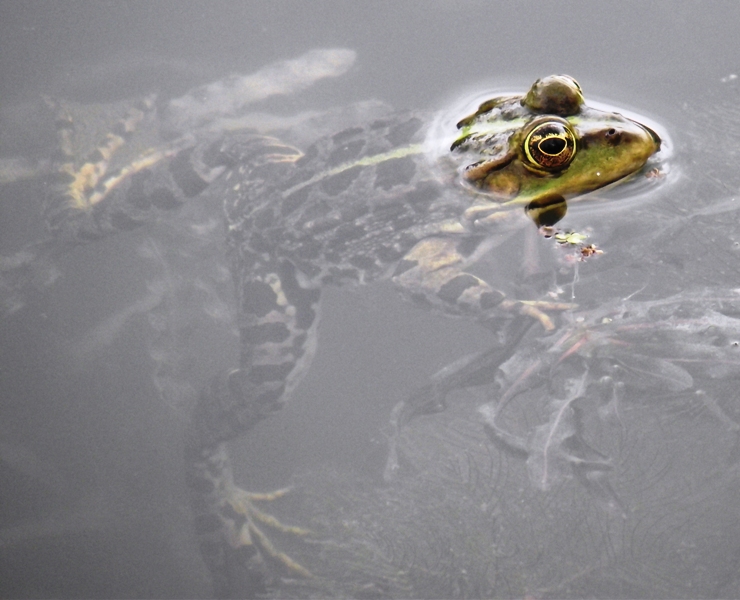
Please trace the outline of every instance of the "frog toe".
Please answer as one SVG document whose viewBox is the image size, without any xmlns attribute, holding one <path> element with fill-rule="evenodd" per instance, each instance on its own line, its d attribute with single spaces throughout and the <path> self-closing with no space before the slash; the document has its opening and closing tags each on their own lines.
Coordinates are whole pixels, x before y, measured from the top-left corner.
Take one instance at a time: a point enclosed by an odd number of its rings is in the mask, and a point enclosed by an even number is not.
<svg viewBox="0 0 740 600">
<path fill-rule="evenodd" d="M 280 577 L 302 578 L 307 579 L 313 578 L 312 573 L 286 553 L 278 549 L 266 530 L 289 536 L 304 537 L 311 534 L 310 530 L 285 524 L 276 517 L 257 507 L 256 503 L 273 501 L 289 493 L 290 487 L 267 493 L 251 493 L 233 486 L 226 495 L 226 499 L 216 519 L 213 514 L 202 514 L 196 521 L 196 530 L 200 538 L 200 546 L 202 554 L 214 576 L 215 591 L 218 597 L 232 597 L 235 593 L 249 596 L 264 593 L 277 582 Z"/>
<path fill-rule="evenodd" d="M 562 303 L 546 301 L 506 300 L 505 300 L 498 306 L 502 310 L 509 311 L 530 317 L 539 322 L 545 330 L 549 332 L 554 330 L 555 326 L 551 318 L 546 312 L 560 312 L 574 309 L 578 305 L 571 303 Z"/>
</svg>

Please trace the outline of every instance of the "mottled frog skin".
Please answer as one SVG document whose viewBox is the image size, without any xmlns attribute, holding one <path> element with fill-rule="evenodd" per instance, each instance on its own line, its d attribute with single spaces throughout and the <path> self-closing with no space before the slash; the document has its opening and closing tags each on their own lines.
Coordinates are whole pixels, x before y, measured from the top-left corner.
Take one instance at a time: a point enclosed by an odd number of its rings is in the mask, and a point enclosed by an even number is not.
<svg viewBox="0 0 740 600">
<path fill-rule="evenodd" d="M 636 173 L 659 148 L 660 140 L 651 130 L 619 115 L 587 108 L 579 85 L 570 77 L 556 76 L 537 81 L 527 95 L 491 99 L 449 131 L 444 152 L 430 152 L 432 114 L 401 112 L 360 122 L 299 149 L 266 134 L 205 122 L 201 112 L 190 128 L 177 118 L 178 132 L 113 173 L 107 173 L 110 161 L 153 108 L 150 100 L 135 107 L 122 119 L 118 127 L 80 167 L 62 159 L 46 212 L 56 246 L 74 245 L 133 228 L 192 199 L 206 195 L 223 200 L 229 259 L 235 284 L 240 346 L 239 368 L 216 375 L 200 396 L 186 438 L 188 478 L 203 556 L 211 570 L 218 595 L 257 594 L 271 578 L 267 563 L 307 577 L 311 574 L 274 548 L 257 522 L 301 534 L 301 530 L 270 522 L 251 502 L 272 497 L 247 494 L 234 485 L 225 443 L 242 435 L 285 403 L 314 356 L 321 286 L 391 279 L 413 302 L 451 315 L 468 316 L 486 323 L 506 313 L 533 319 L 549 330 L 555 327 L 547 312 L 568 307 L 547 302 L 510 299 L 465 269 L 491 248 L 501 224 L 529 209 L 536 223 L 553 223 L 564 214 L 564 201 Z M 197 104 L 204 89 L 187 100 L 171 107 Z M 71 127 L 59 121 L 63 145 Z"/>
</svg>

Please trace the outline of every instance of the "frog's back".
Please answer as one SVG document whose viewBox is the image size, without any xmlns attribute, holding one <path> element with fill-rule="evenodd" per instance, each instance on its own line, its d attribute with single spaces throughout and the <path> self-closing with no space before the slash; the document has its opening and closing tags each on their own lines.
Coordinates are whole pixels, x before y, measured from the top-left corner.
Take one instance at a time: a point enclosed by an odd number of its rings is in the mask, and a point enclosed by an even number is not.
<svg viewBox="0 0 740 600">
<path fill-rule="evenodd" d="M 315 142 L 302 155 L 274 140 L 262 140 L 258 154 L 268 160 L 253 159 L 238 167 L 226 178 L 224 191 L 233 241 L 252 252 L 276 254 L 289 259 L 309 277 L 320 277 L 324 283 L 342 280 L 371 280 L 383 275 L 425 234 L 433 223 L 459 216 L 459 207 L 424 154 L 425 119 L 417 113 L 405 112 L 351 127 Z"/>
</svg>

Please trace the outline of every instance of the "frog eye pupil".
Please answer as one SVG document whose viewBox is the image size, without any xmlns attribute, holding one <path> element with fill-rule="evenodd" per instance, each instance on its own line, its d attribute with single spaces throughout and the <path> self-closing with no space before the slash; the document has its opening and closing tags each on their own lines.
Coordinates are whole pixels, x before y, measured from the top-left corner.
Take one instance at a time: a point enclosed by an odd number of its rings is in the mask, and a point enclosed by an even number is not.
<svg viewBox="0 0 740 600">
<path fill-rule="evenodd" d="M 568 167 L 575 155 L 576 151 L 575 136 L 566 122 L 562 120 L 542 122 L 535 126 L 525 138 L 524 147 L 524 152 L 526 156 L 525 166 L 536 171 L 543 170 L 553 172 L 562 170 Z"/>
<path fill-rule="evenodd" d="M 539 148 L 543 153 L 551 155 L 556 155 L 561 153 L 566 147 L 566 142 L 562 138 L 556 137 L 552 137 L 544 140 L 539 144 Z"/>
</svg>

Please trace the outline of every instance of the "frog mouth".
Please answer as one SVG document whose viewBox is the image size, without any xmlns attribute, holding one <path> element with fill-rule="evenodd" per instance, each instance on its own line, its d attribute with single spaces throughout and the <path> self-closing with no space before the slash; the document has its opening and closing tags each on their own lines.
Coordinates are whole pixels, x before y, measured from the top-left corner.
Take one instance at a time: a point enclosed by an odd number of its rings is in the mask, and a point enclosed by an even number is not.
<svg viewBox="0 0 740 600">
<path fill-rule="evenodd" d="M 660 136 L 652 129 L 644 124 L 635 122 L 638 125 L 648 133 L 651 137 L 656 146 L 656 152 L 660 149 L 662 144 L 662 140 Z"/>
</svg>

